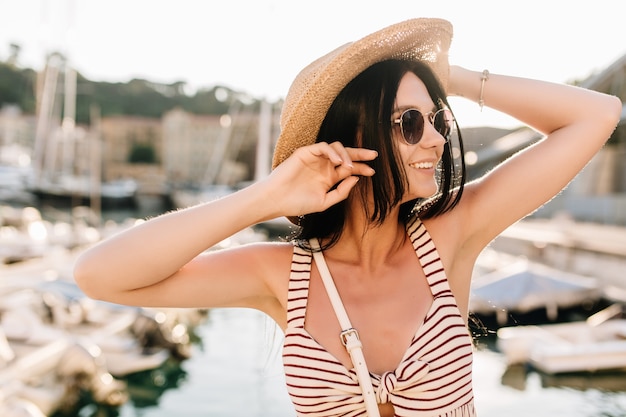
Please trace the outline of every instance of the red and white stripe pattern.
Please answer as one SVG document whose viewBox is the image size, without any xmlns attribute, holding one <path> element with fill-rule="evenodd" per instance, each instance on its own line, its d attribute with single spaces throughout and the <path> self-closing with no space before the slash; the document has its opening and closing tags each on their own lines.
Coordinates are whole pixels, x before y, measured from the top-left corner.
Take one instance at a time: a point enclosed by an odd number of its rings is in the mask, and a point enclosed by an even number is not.
<svg viewBox="0 0 626 417">
<path fill-rule="evenodd" d="M 398 368 L 380 375 L 370 373 L 378 403 L 392 402 L 397 417 L 421 416 L 475 417 L 472 384 L 472 341 L 449 287 L 444 269 L 434 244 L 420 220 L 416 218 L 406 227 L 435 299 L 422 325 L 417 331 Z M 312 259 L 312 253 L 295 245 L 294 250 L 288 296 L 288 327 L 285 334 L 283 353 L 283 359 L 287 388 L 298 416 L 318 417 L 327 416 L 366 416 L 364 402 L 355 371 L 346 369 L 339 361 L 312 338 L 304 328 L 305 316 Z"/>
</svg>

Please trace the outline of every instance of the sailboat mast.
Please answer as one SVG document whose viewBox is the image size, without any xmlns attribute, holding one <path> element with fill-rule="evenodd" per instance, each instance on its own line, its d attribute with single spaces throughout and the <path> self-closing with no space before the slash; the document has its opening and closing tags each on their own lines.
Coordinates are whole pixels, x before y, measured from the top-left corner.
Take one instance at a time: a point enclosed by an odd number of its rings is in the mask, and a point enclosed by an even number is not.
<svg viewBox="0 0 626 417">
<path fill-rule="evenodd" d="M 51 130 L 51 125 L 57 85 L 59 73 L 60 57 L 56 54 L 52 54 L 47 60 L 42 82 L 38 83 L 39 87 L 37 93 L 37 120 L 35 136 L 35 141 L 33 153 L 33 168 L 35 186 L 39 187 L 41 183 L 42 175 L 44 168 L 44 160 L 46 148 L 46 142 Z"/>
<path fill-rule="evenodd" d="M 257 181 L 269 175 L 270 171 L 270 157 L 272 118 L 272 106 L 266 99 L 262 99 L 260 104 L 259 125 L 258 139 L 256 152 L 255 171 L 254 180 Z"/>
<path fill-rule="evenodd" d="M 235 122 L 239 114 L 242 104 L 238 97 L 235 95 L 231 101 L 227 115 L 223 115 L 219 122 L 223 124 L 216 145 L 212 152 L 211 157 L 205 172 L 203 184 L 215 185 L 228 150 L 229 141 L 231 137 Z"/>
<path fill-rule="evenodd" d="M 63 152 L 62 173 L 65 175 L 73 175 L 75 149 L 76 143 L 75 126 L 76 104 L 76 90 L 77 76 L 76 71 L 66 60 L 65 67 L 64 90 L 64 109 L 62 122 L 63 146 Z"/>
</svg>

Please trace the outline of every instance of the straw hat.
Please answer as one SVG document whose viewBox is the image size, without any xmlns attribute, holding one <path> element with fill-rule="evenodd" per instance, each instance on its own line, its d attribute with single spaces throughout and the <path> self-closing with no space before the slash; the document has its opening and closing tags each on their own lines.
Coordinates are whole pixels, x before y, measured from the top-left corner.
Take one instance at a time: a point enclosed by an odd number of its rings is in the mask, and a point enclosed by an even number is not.
<svg viewBox="0 0 626 417">
<path fill-rule="evenodd" d="M 315 143 L 322 121 L 335 98 L 350 81 L 370 66 L 378 62 L 389 59 L 401 59 L 421 61 L 428 64 L 446 89 L 448 78 L 448 52 L 452 37 L 452 25 L 447 20 L 432 18 L 416 18 L 392 25 L 367 36 L 355 42 L 346 44 L 323 56 L 306 67 L 297 75 L 286 96 L 280 120 L 281 132 L 277 141 L 273 158 L 273 169 L 293 153 L 297 148 Z"/>
</svg>

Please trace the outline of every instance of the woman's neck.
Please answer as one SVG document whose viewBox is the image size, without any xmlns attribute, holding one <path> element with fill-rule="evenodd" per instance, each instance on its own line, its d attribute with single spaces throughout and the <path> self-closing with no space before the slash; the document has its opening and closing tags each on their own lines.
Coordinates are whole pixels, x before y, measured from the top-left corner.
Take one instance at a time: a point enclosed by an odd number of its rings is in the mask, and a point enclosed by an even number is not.
<svg viewBox="0 0 626 417">
<path fill-rule="evenodd" d="M 357 219 L 353 215 L 346 223 L 343 231 L 338 241 L 324 253 L 329 257 L 339 259 L 343 262 L 357 265 L 367 270 L 374 270 L 382 264 L 392 261 L 393 257 L 408 240 L 405 225 L 397 220 L 397 214 L 392 214 L 381 224 L 375 224 Z"/>
</svg>

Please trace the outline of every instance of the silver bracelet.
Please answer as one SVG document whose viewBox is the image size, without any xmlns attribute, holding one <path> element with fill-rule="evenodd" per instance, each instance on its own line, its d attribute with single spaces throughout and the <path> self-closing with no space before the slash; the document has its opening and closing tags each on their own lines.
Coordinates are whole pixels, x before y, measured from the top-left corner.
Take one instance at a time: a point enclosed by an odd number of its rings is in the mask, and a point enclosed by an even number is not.
<svg viewBox="0 0 626 417">
<path fill-rule="evenodd" d="M 486 68 L 482 73 L 481 78 L 481 82 L 480 93 L 478 103 L 479 106 L 482 113 L 482 110 L 484 105 L 484 101 L 483 97 L 484 93 L 484 87 L 486 82 L 489 78 L 489 72 Z"/>
</svg>

